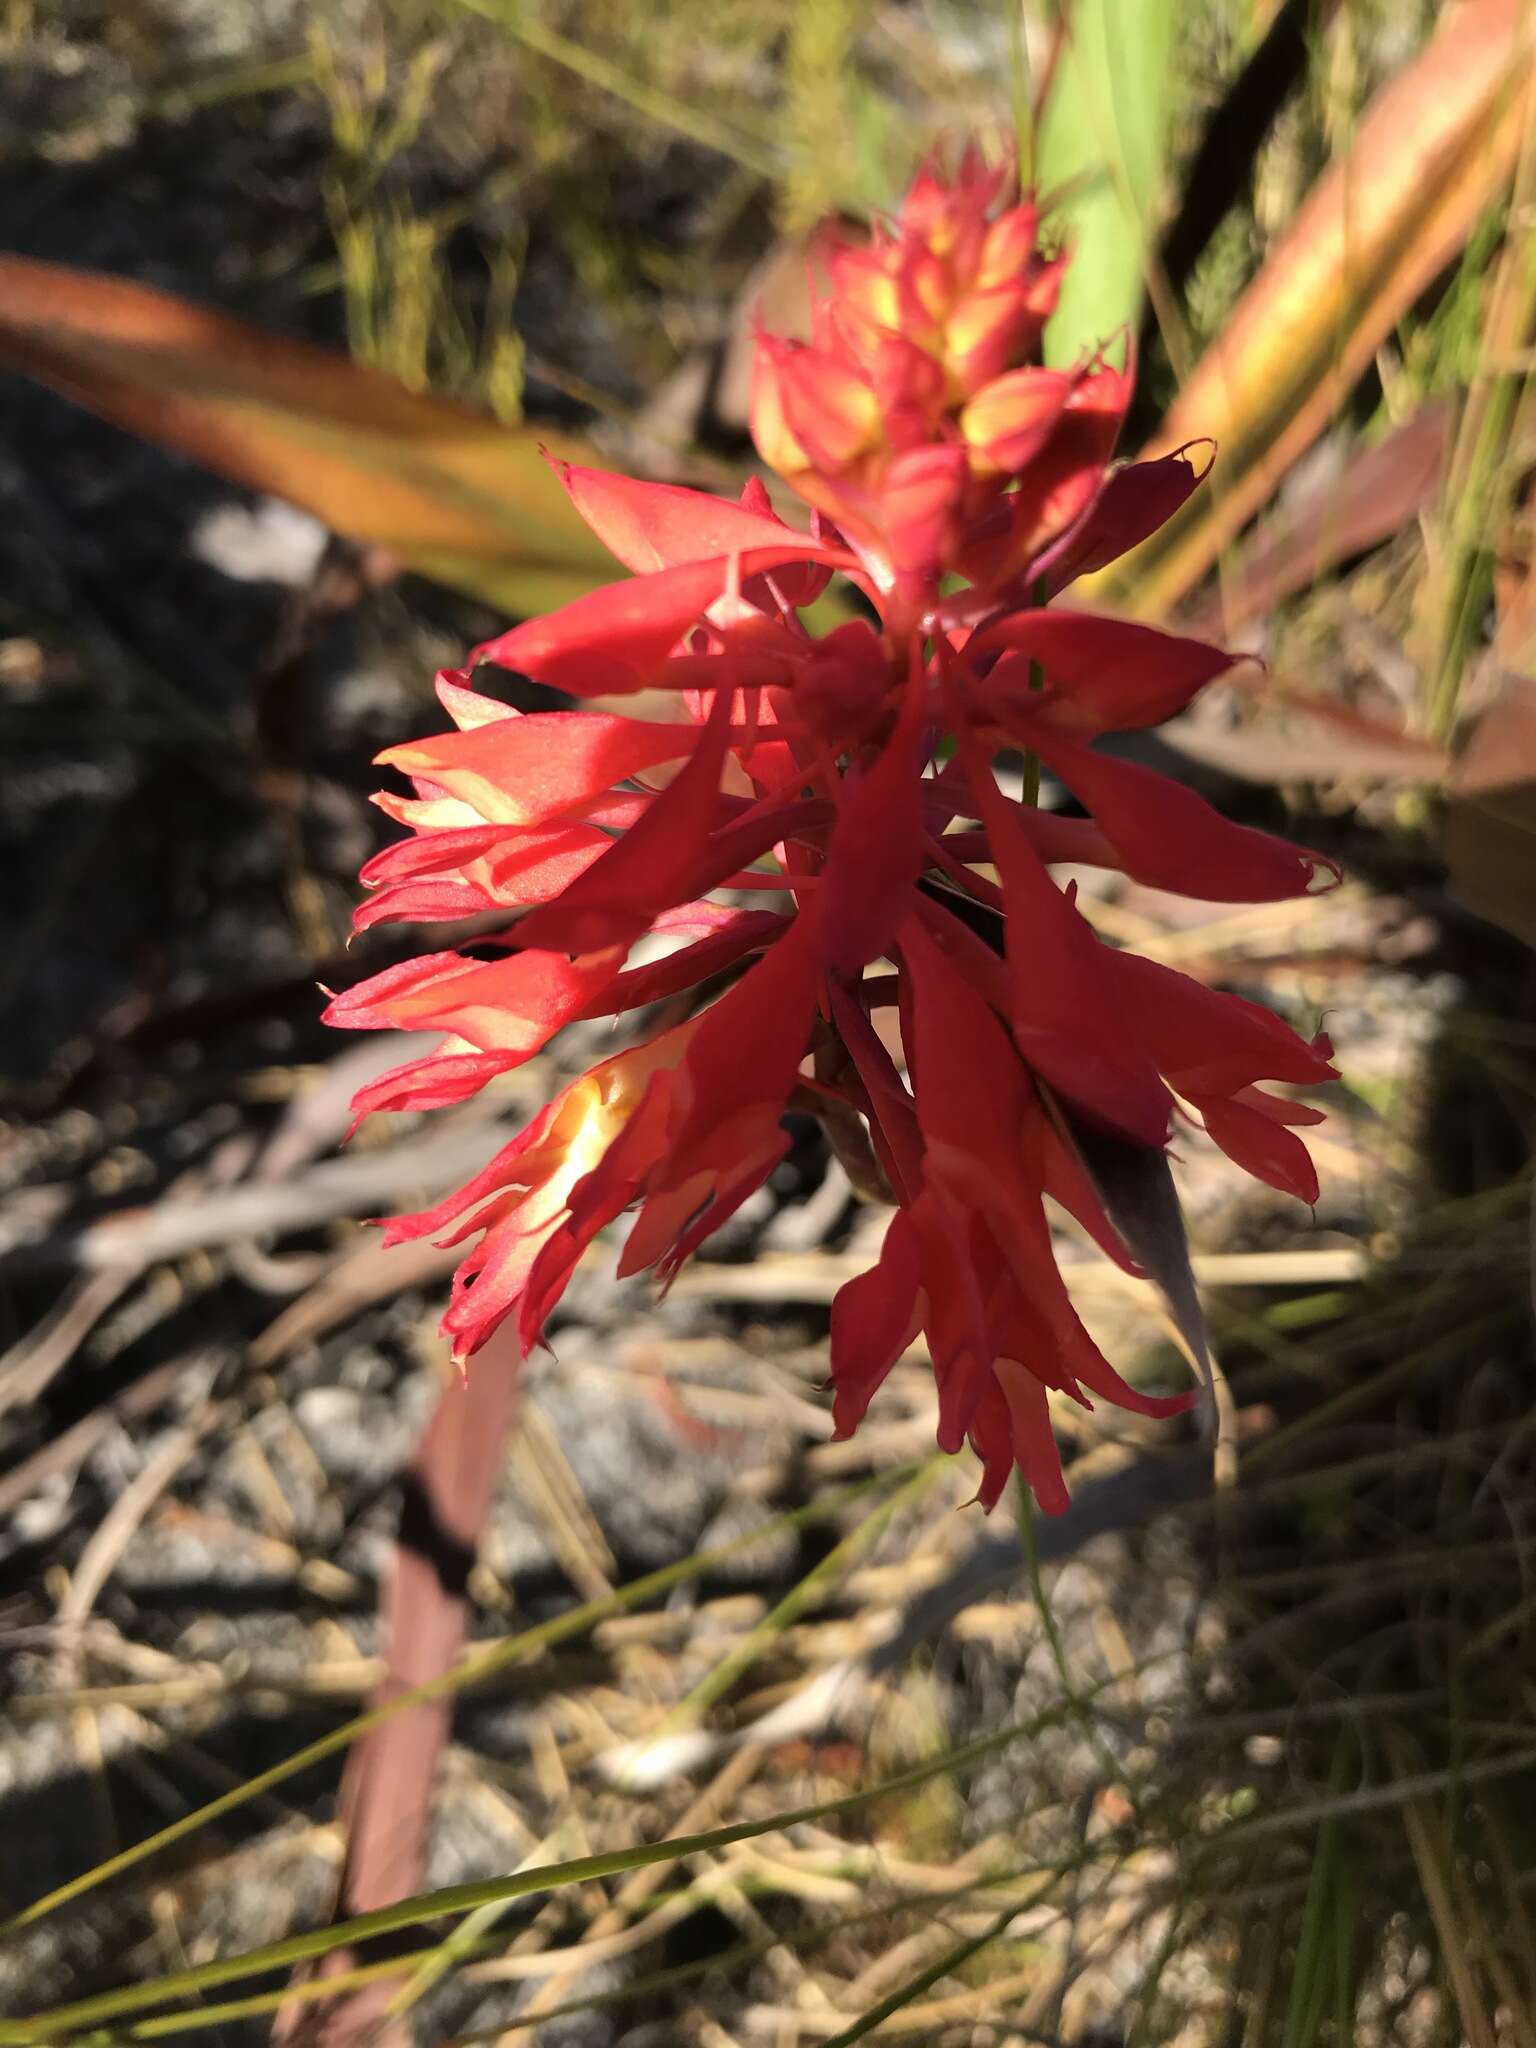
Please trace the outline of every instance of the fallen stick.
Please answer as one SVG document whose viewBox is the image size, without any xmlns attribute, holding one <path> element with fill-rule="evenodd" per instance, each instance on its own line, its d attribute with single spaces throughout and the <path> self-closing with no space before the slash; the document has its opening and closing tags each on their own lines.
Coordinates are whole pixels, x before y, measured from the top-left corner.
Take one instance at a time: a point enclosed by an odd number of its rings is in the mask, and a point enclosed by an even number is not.
<svg viewBox="0 0 1536 2048">
<path fill-rule="evenodd" d="M 61 1268 L 100 1273 L 145 1266 L 248 1238 L 293 1233 L 345 1217 L 391 1208 L 405 1195 L 433 1194 L 479 1170 L 508 1137 L 502 1122 L 482 1116 L 437 1130 L 430 1136 L 327 1160 L 291 1178 L 271 1183 L 247 1182 L 224 1190 L 120 1212 L 75 1229 L 56 1231 L 32 1243 L 18 1243 L 0 1257 L 0 1273 L 42 1272 Z"/>
</svg>

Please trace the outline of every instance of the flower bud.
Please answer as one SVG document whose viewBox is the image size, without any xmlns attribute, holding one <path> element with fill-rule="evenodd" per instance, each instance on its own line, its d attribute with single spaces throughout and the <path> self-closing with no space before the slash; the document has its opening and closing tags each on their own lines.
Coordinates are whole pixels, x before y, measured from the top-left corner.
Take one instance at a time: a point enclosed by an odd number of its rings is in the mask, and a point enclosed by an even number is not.
<svg viewBox="0 0 1536 2048">
<path fill-rule="evenodd" d="M 971 452 L 971 467 L 978 476 L 1007 476 L 1019 473 L 1043 447 L 1055 428 L 1073 389 L 1074 378 L 1064 373 L 1037 368 L 1021 368 L 995 379 L 967 404 L 960 416 L 960 427 Z"/>
</svg>

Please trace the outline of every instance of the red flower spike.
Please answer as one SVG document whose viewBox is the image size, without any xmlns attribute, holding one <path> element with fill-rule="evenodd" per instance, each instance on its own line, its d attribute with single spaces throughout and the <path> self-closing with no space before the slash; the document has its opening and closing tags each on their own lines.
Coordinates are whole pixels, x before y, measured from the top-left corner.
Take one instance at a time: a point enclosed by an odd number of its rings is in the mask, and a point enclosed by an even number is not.
<svg viewBox="0 0 1536 2048">
<path fill-rule="evenodd" d="M 357 1115 L 458 1103 L 538 1050 L 562 1024 L 695 997 L 689 1021 L 592 1067 L 455 1196 L 388 1227 L 387 1242 L 442 1232 L 464 1251 L 443 1328 L 461 1361 L 509 1319 L 527 1353 L 590 1247 L 628 1215 L 620 1270 L 652 1269 L 662 1282 L 771 1175 L 789 1143 L 782 1116 L 798 1088 L 862 1122 L 896 1206 L 878 1262 L 841 1289 L 832 1309 L 833 1425 L 848 1435 L 920 1330 L 935 1372 L 941 1445 L 979 1458 L 984 1507 L 1019 1473 L 1047 1511 L 1067 1502 L 1048 1394 L 1166 1417 L 1190 1402 L 1130 1388 L 1081 1325 L 1055 1263 L 1046 1197 L 1075 1214 L 1110 1258 L 1135 1266 L 1078 1151 L 1090 1128 L 1157 1149 L 1177 1112 L 1263 1181 L 1310 1201 L 1318 1184 L 1298 1131 L 1322 1113 L 1269 1087 L 1316 1087 L 1334 1077 L 1325 1038 L 1308 1045 L 1270 1011 L 1103 944 L 1049 865 L 1079 862 L 1219 900 L 1261 900 L 1305 890 L 1331 861 L 1227 822 L 1192 792 L 1091 746 L 1103 734 L 1172 717 L 1231 662 L 1224 650 L 1127 622 L 1041 608 L 1044 598 L 1137 544 L 1176 512 L 1199 478 L 1189 451 L 1109 470 L 1131 380 L 1099 359 L 1065 375 L 1036 360 L 1066 258 L 1040 250 L 1035 202 L 971 150 L 952 177 L 926 166 L 898 215 L 862 246 L 827 237 L 810 345 L 760 337 L 751 415 L 760 453 L 813 510 L 809 535 L 785 525 L 758 478 L 739 501 L 562 465 L 571 499 L 634 577 L 493 639 L 437 684 L 450 732 L 388 750 L 414 790 L 377 801 L 411 835 L 368 862 L 358 926 L 503 913 L 486 959 L 442 951 L 386 969 L 331 1001 L 330 1021 L 355 1028 L 428 1028 L 441 1039 L 358 1093 Z M 576 698 L 667 688 L 678 711 L 664 724 L 583 710 L 521 714 L 470 687 L 477 661 L 498 662 Z M 1046 761 L 1093 815 L 1051 815 L 998 789 L 992 757 L 1006 743 Z M 815 638 L 799 616 L 840 572 L 877 614 Z"/>
</svg>

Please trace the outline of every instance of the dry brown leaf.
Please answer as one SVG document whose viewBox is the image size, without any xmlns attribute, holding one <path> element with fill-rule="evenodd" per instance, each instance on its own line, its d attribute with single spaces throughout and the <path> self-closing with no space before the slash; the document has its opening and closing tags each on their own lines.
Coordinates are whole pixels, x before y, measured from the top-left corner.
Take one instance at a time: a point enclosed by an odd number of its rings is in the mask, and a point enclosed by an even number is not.
<svg viewBox="0 0 1536 2048">
<path fill-rule="evenodd" d="M 1476 719 L 1449 775 L 1443 841 L 1453 894 L 1469 908 L 1536 946 L 1536 681 L 1510 673 L 1499 695 Z"/>
<path fill-rule="evenodd" d="M 0 367 L 24 372 L 113 423 L 236 481 L 299 505 L 339 533 L 383 549 L 416 571 L 521 613 L 547 610 L 622 573 L 579 517 L 539 448 L 578 461 L 594 459 L 581 443 L 503 425 L 462 405 L 409 390 L 391 377 L 326 351 L 274 336 L 165 293 L 110 276 L 0 255 Z"/>
<path fill-rule="evenodd" d="M 1306 589 L 1333 568 L 1404 530 L 1435 493 L 1445 455 L 1450 407 L 1441 400 L 1424 406 L 1362 453 L 1352 453 L 1338 473 L 1315 480 L 1286 500 L 1253 538 L 1223 578 L 1221 590 L 1181 617 L 1181 625 L 1196 637 L 1219 637 L 1273 610 L 1284 599 Z"/>
<path fill-rule="evenodd" d="M 1374 97 L 1349 151 L 1324 174 L 1180 394 L 1150 452 L 1166 452 L 1201 434 L 1215 437 L 1221 450 L 1212 489 L 1113 573 L 1115 588 L 1129 589 L 1137 612 L 1150 616 L 1169 609 L 1207 573 L 1222 548 L 1270 498 L 1283 476 L 1327 427 L 1401 315 L 1461 250 L 1476 221 L 1508 181 L 1518 146 L 1536 28 L 1536 12 L 1523 0 L 1462 0 L 1446 11 L 1428 47 Z"/>
<path fill-rule="evenodd" d="M 1254 783 L 1279 784 L 1299 782 L 1384 784 L 1410 787 L 1437 786 L 1444 780 L 1449 758 L 1439 745 L 1276 677 L 1262 675 L 1255 691 L 1265 709 L 1259 717 L 1228 731 L 1184 716 L 1160 728 L 1159 736 L 1191 759 Z"/>
</svg>

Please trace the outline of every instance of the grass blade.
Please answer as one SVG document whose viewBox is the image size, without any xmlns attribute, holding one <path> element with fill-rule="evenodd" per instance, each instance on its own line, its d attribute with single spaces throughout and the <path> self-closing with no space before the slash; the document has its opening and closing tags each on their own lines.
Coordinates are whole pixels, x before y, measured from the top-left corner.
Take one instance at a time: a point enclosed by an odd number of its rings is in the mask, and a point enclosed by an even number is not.
<svg viewBox="0 0 1536 2048">
<path fill-rule="evenodd" d="M 318 1763 L 346 1749 L 396 1715 L 429 1700 L 443 1698 L 486 1681 L 495 1674 L 710 1571 L 777 1532 L 790 1531 L 835 1515 L 842 1506 L 876 1488 L 901 1486 L 917 1469 L 909 1463 L 807 1504 L 710 1551 L 699 1552 L 482 1651 L 433 1681 L 414 1687 L 381 1706 L 357 1716 L 277 1764 L 42 1897 L 0 1927 L 0 1938 L 21 1931 L 63 1906 Z"/>
<path fill-rule="evenodd" d="M 796 1827 L 856 1813 L 872 1803 L 897 1796 L 1055 1725 L 1072 1710 L 1061 1704 L 1022 1724 L 1015 1724 L 847 1795 L 703 1832 L 567 1860 L 500 1878 L 463 1884 L 423 1894 L 337 1924 L 290 1937 L 235 1956 L 101 1994 L 20 2021 L 0 2021 L 0 2043 L 9 2048 L 59 2040 L 61 2035 L 261 1974 L 289 1968 L 332 1951 L 451 1916 L 714 1851 Z M 1010 1919 L 1021 1909 L 1013 1904 L 1006 1915 Z"/>
<path fill-rule="evenodd" d="M 1174 0 L 1074 0 L 1041 120 L 1036 171 L 1041 189 L 1070 188 L 1052 223 L 1064 230 L 1075 252 L 1064 281 L 1060 301 L 1046 332 L 1046 361 L 1068 365 L 1137 321 L 1145 284 L 1146 257 L 1156 225 L 1153 215 L 1162 180 L 1168 119 L 1176 10 Z"/>
</svg>

